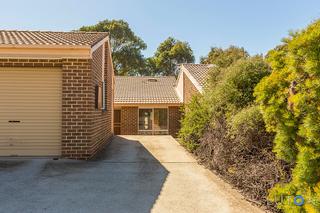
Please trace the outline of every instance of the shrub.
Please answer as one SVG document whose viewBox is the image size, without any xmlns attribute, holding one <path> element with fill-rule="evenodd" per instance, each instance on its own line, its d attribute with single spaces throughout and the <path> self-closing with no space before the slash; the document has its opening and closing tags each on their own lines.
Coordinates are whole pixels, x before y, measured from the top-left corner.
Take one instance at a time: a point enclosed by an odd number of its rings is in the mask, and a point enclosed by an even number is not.
<svg viewBox="0 0 320 213">
<path fill-rule="evenodd" d="M 272 145 L 273 135 L 265 131 L 264 122 L 260 113 L 256 106 L 249 106 L 235 115 L 231 122 L 227 125 L 226 120 L 221 119 L 216 121 L 215 128 L 208 128 L 201 140 L 200 144 L 196 151 L 196 154 L 204 165 L 215 171 L 230 183 L 238 188 L 246 197 L 255 202 L 266 206 L 270 209 L 273 209 L 273 205 L 267 201 L 268 190 L 281 180 L 288 180 L 290 177 L 289 172 L 290 166 L 281 161 L 277 160 L 272 152 Z"/>
<path fill-rule="evenodd" d="M 272 74 L 261 81 L 255 89 L 255 95 L 263 113 L 263 117 L 266 123 L 267 130 L 276 134 L 274 141 L 274 151 L 277 157 L 295 165 L 292 174 L 292 180 L 288 183 L 284 183 L 278 184 L 275 188 L 270 191 L 270 200 L 277 198 L 278 207 L 286 212 L 320 212 L 320 192 L 319 188 L 320 184 L 320 41 L 320 21 L 316 21 L 306 29 L 291 35 L 283 45 L 269 52 L 268 56 L 268 60 L 272 68 Z M 293 197 L 297 195 L 302 195 L 306 201 L 305 205 L 299 206 L 295 205 Z"/>
<path fill-rule="evenodd" d="M 275 155 L 272 152 L 272 142 L 274 137 L 274 133 L 268 133 L 265 128 L 265 124 L 259 108 L 255 103 L 255 99 L 253 95 L 254 88 L 262 78 L 270 74 L 270 68 L 261 56 L 256 56 L 238 60 L 229 67 L 215 67 L 210 71 L 206 89 L 202 95 L 195 97 L 191 103 L 187 105 L 180 135 L 182 139 L 182 143 L 195 153 L 201 162 L 221 175 L 242 191 L 249 198 L 263 204 L 267 205 L 267 191 L 274 186 L 276 182 L 289 179 L 289 165 L 275 159 Z"/>
<path fill-rule="evenodd" d="M 188 150 L 192 152 L 197 148 L 199 144 L 198 143 L 199 140 L 202 136 L 206 126 L 208 124 L 210 116 L 209 115 L 208 106 L 206 103 L 205 99 L 201 95 L 197 95 L 192 98 L 192 99 L 190 103 L 184 108 L 184 115 L 181 123 L 182 127 L 179 133 L 179 137 L 181 142 Z"/>
</svg>

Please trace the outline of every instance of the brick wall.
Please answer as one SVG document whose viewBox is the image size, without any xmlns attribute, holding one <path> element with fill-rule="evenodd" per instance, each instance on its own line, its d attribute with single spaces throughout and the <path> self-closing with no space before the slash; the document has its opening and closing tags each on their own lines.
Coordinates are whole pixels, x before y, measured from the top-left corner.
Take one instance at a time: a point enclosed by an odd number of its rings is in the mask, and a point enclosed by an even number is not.
<svg viewBox="0 0 320 213">
<path fill-rule="evenodd" d="M 169 106 L 168 108 L 169 124 L 169 132 L 163 132 L 157 131 L 153 132 L 149 131 L 142 131 L 138 132 L 138 107 L 133 107 L 123 106 L 121 109 L 121 134 L 124 135 L 135 135 L 140 134 L 144 135 L 161 134 L 168 134 L 168 133 L 174 137 L 176 137 L 178 132 L 180 128 L 180 121 L 181 117 L 180 106 Z"/>
<path fill-rule="evenodd" d="M 121 134 L 124 135 L 137 135 L 138 133 L 138 107 L 122 107 L 121 110 Z"/>
<path fill-rule="evenodd" d="M 177 133 L 179 132 L 181 126 L 180 125 L 181 115 L 180 106 L 169 106 L 169 134 L 173 136 L 173 137 L 177 137 Z"/>
<path fill-rule="evenodd" d="M 93 100 L 93 95 L 91 79 L 92 79 L 91 64 L 91 59 L 63 59 L 62 64 L 62 87 L 63 85 L 62 92 L 62 156 L 67 158 L 78 159 L 86 159 L 92 156 L 90 151 L 92 137 L 91 134 L 91 120 Z"/>
<path fill-rule="evenodd" d="M 99 151 L 112 135 L 113 90 L 113 73 L 110 54 L 108 54 L 108 42 L 105 46 L 106 50 L 105 59 L 106 60 L 102 60 L 102 48 L 98 48 L 93 54 L 93 59 L 28 59 L 0 58 L 0 67 L 54 67 L 62 69 L 63 82 L 62 83 L 62 134 L 61 138 L 62 152 L 62 157 L 74 159 L 88 159 L 92 157 Z M 95 110 L 95 84 L 102 82 L 102 62 L 104 61 L 105 65 L 105 81 L 107 82 L 106 91 L 106 103 L 107 107 L 106 111 L 99 110 Z"/>
<path fill-rule="evenodd" d="M 106 103 L 106 109 L 104 110 L 98 109 L 94 109 L 92 114 L 93 118 L 92 125 L 92 139 L 91 156 L 98 152 L 108 141 L 108 140 L 112 135 L 112 119 L 113 103 L 112 105 L 113 100 L 112 96 L 113 82 L 113 73 L 112 68 L 110 65 L 110 61 L 107 54 L 103 60 L 103 54 L 105 50 L 106 54 L 108 52 L 108 48 L 107 44 L 104 46 L 102 46 L 93 52 L 92 61 L 93 78 L 92 79 L 92 91 L 94 91 L 96 85 L 102 86 L 102 82 L 103 68 L 104 66 L 104 79 L 106 83 L 106 91 L 105 95 Z M 94 102 L 94 98 L 92 101 Z"/>
<path fill-rule="evenodd" d="M 183 87 L 184 95 L 183 93 L 184 99 L 183 97 L 184 103 L 186 103 L 190 102 L 190 99 L 191 101 L 193 95 L 199 92 L 198 91 L 197 89 L 191 81 L 186 75 L 187 74 L 183 73 L 183 80 L 184 82 Z"/>
</svg>

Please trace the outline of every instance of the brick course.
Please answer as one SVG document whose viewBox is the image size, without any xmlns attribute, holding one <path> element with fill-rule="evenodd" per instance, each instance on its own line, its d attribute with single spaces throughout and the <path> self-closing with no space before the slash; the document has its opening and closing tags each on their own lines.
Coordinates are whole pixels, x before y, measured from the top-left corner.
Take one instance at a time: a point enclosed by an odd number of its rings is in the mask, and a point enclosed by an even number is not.
<svg viewBox="0 0 320 213">
<path fill-rule="evenodd" d="M 108 43 L 105 44 L 105 60 L 102 60 L 103 52 L 101 47 L 94 51 L 92 59 L 77 59 L 73 58 L 53 59 L 37 59 L 15 58 L 0 58 L 0 67 L 32 67 L 36 68 L 45 67 L 53 67 L 62 69 L 62 133 L 61 139 L 62 157 L 74 159 L 90 159 L 108 142 L 113 133 L 112 126 L 113 98 L 113 73 L 110 55 L 108 55 Z M 94 98 L 95 100 L 95 85 L 102 83 L 102 65 L 103 61 L 105 62 L 106 100 L 106 110 L 104 111 L 95 109 Z"/>
</svg>

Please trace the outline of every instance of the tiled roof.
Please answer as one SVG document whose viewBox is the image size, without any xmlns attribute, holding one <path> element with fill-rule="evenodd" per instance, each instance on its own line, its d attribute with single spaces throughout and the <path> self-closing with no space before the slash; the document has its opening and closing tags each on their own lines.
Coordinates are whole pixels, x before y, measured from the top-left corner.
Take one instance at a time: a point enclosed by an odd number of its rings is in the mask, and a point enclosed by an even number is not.
<svg viewBox="0 0 320 213">
<path fill-rule="evenodd" d="M 132 104 L 165 104 L 163 103 L 172 104 L 177 104 L 181 102 L 176 92 L 175 87 L 176 80 L 174 76 L 166 77 L 141 77 L 119 76 L 115 76 L 115 103 Z"/>
<path fill-rule="evenodd" d="M 207 79 L 209 70 L 211 69 L 213 65 L 203 64 L 182 64 L 189 72 L 199 84 L 202 88 L 205 84 L 206 80 Z"/>
<path fill-rule="evenodd" d="M 71 46 L 88 46 L 92 47 L 93 46 L 106 37 L 109 33 L 93 32 L 59 32 L 37 31 L 10 31 L 0 30 L 0 45 L 9 45 L 7 46 L 14 45 L 56 45 L 60 46 L 64 45 Z"/>
</svg>

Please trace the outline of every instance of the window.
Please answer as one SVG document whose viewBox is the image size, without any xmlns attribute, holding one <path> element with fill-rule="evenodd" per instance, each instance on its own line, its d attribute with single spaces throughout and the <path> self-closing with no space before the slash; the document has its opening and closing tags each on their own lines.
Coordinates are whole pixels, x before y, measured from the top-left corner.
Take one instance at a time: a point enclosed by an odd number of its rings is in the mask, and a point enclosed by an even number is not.
<svg viewBox="0 0 320 213">
<path fill-rule="evenodd" d="M 102 110 L 106 110 L 106 83 L 104 80 L 102 83 Z"/>
<path fill-rule="evenodd" d="M 100 109 L 105 110 L 106 108 L 105 95 L 105 91 L 106 87 L 105 82 L 102 82 L 102 86 L 96 85 L 95 88 L 95 107 L 96 109 Z"/>
<path fill-rule="evenodd" d="M 167 131 L 168 129 L 168 112 L 167 108 L 156 108 L 152 109 L 139 109 L 139 130 L 144 131 Z"/>
<path fill-rule="evenodd" d="M 154 130 L 167 130 L 168 128 L 168 118 L 167 109 L 163 108 L 155 108 L 154 111 Z"/>
<path fill-rule="evenodd" d="M 152 130 L 152 109 L 139 109 L 139 130 Z"/>
</svg>

